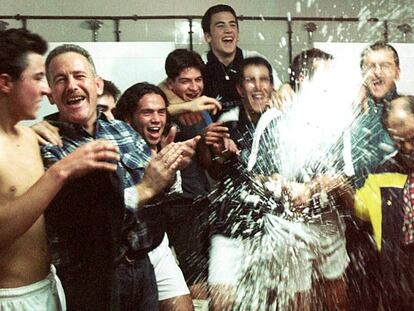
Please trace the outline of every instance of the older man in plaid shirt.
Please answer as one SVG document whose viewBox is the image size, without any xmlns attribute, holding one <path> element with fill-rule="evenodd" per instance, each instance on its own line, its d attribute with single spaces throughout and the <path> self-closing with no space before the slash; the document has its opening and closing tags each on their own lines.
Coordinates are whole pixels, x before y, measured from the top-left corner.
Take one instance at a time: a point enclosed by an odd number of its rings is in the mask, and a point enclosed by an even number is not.
<svg viewBox="0 0 414 311">
<path fill-rule="evenodd" d="M 46 62 L 48 80 L 52 90 L 52 98 L 60 112 L 51 118 L 51 122 L 59 128 L 62 141 L 60 146 L 45 145 L 42 150 L 46 166 L 66 156 L 78 146 L 95 139 L 105 139 L 117 146 L 121 155 L 116 176 L 95 176 L 87 180 L 73 182 L 71 187 L 81 190 L 65 197 L 77 204 L 76 197 L 79 192 L 81 197 L 78 201 L 85 197 L 94 196 L 98 202 L 91 207 L 86 204 L 90 213 L 99 215 L 99 210 L 110 201 L 115 205 L 124 205 L 118 236 L 116 228 L 108 231 L 114 241 L 120 241 L 115 246 L 114 264 L 113 269 L 113 275 L 109 275 L 109 283 L 113 289 L 109 297 L 102 297 L 102 300 L 111 302 L 105 308 L 112 310 L 156 310 L 158 306 L 154 272 L 146 254 L 156 243 L 148 230 L 146 222 L 140 221 L 140 214 L 149 208 L 148 204 L 154 202 L 154 198 L 161 196 L 166 188 L 172 184 L 177 170 L 186 166 L 189 162 L 199 138 L 183 143 L 171 143 L 151 158 L 151 152 L 143 139 L 127 124 L 114 120 L 110 121 L 102 114 L 97 113 L 96 100 L 103 87 L 102 80 L 96 74 L 93 62 L 88 52 L 77 45 L 62 45 L 53 50 L 49 55 Z M 95 294 L 83 283 L 76 291 L 76 282 L 82 281 L 80 276 L 77 281 L 67 282 L 71 288 L 67 290 L 68 306 L 72 300 L 76 310 L 82 309 L 88 310 L 103 306 L 98 293 L 95 300 L 88 297 Z M 58 257 L 57 267 L 67 265 L 85 264 L 72 256 Z M 61 237 L 52 236 L 52 250 L 54 242 L 58 245 L 63 241 Z M 75 242 L 69 240 L 70 232 L 66 237 L 68 243 L 76 247 Z M 111 217 L 107 217 L 110 226 L 115 226 Z M 65 232 L 55 225 L 54 232 Z M 84 274 L 94 269 L 90 264 Z M 107 178 L 106 183 L 95 180 Z M 55 220 L 59 218 L 55 215 L 49 218 Z M 60 225 L 66 226 L 64 222 L 58 220 Z M 101 195 L 90 193 L 102 191 Z M 104 191 L 100 188 L 96 185 L 103 185 Z M 101 285 L 92 281 L 95 287 Z M 82 259 L 92 261 L 92 257 Z M 82 208 L 78 211 L 82 216 Z M 118 198 L 115 192 L 120 192 Z M 84 211 L 84 218 L 88 217 Z M 96 293 L 100 289 L 93 289 Z M 72 230 L 74 234 L 79 232 Z M 83 288 L 84 292 L 78 289 Z"/>
</svg>

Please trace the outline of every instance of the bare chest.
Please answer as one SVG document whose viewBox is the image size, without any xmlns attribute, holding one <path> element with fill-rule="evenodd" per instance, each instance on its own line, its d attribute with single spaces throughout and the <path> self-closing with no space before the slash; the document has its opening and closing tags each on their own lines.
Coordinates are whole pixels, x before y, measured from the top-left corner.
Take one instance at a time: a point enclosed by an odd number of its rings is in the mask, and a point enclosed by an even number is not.
<svg viewBox="0 0 414 311">
<path fill-rule="evenodd" d="M 0 201 L 3 199 L 11 199 L 22 194 L 40 178 L 44 172 L 43 165 L 37 145 L 36 147 L 29 144 L 19 143 L 11 145 L 3 145 L 0 149 Z"/>
</svg>

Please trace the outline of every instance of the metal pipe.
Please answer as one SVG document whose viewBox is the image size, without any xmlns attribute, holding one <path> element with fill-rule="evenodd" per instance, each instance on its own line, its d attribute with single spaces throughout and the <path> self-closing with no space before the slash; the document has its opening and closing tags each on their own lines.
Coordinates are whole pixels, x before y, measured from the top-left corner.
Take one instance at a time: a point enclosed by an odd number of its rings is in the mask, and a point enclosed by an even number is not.
<svg viewBox="0 0 414 311">
<path fill-rule="evenodd" d="M 388 38 L 389 30 L 388 21 L 386 20 L 384 20 L 384 32 L 383 34 L 385 43 L 388 43 Z"/>
<path fill-rule="evenodd" d="M 293 34 L 292 25 L 292 21 L 288 19 L 287 21 L 287 25 L 288 29 L 287 28 L 288 40 L 288 51 L 289 63 L 289 67 L 291 67 L 293 59 Z"/>
<path fill-rule="evenodd" d="M 140 16 L 136 15 L 114 16 L 95 16 L 87 15 L 77 16 L 71 15 L 67 16 L 57 15 L 22 15 L 19 14 L 15 15 L 0 15 L 0 19 L 15 19 L 20 20 L 24 19 L 43 20 L 86 20 L 90 19 L 109 20 L 148 20 L 161 19 L 159 20 L 170 19 L 200 19 L 203 17 L 199 15 L 156 15 Z M 257 20 L 280 21 L 288 21 L 289 19 L 292 21 L 324 21 L 347 22 L 358 22 L 361 20 L 357 17 L 296 17 L 276 16 L 246 16 L 242 15 L 238 17 L 241 20 Z M 378 18 L 370 18 L 366 21 L 378 21 Z"/>
<path fill-rule="evenodd" d="M 120 20 L 118 19 L 114 19 L 114 23 L 115 31 L 114 29 L 115 36 L 115 40 L 116 42 L 120 42 L 121 41 L 120 39 L 120 35 L 122 31 L 120 29 Z"/>
<path fill-rule="evenodd" d="M 190 18 L 188 19 L 189 23 L 189 47 L 192 52 L 193 50 L 193 22 L 192 18 Z"/>
</svg>

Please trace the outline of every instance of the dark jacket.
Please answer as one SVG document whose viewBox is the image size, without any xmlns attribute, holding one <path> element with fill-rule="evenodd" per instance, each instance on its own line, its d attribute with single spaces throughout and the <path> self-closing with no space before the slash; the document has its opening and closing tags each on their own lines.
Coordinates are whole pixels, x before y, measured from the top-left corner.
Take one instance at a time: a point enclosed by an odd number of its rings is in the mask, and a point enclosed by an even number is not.
<svg viewBox="0 0 414 311">
<path fill-rule="evenodd" d="M 96 310 L 118 310 L 111 306 L 111 293 L 114 289 L 115 284 L 112 279 L 115 266 L 115 259 L 117 254 L 125 208 L 124 209 L 123 189 L 119 182 L 119 178 L 116 173 L 111 174 L 106 172 L 95 172 L 66 184 L 51 203 L 45 213 L 48 234 L 53 260 L 65 291 L 67 302 L 68 310 L 91 310 L 91 305 Z"/>
</svg>

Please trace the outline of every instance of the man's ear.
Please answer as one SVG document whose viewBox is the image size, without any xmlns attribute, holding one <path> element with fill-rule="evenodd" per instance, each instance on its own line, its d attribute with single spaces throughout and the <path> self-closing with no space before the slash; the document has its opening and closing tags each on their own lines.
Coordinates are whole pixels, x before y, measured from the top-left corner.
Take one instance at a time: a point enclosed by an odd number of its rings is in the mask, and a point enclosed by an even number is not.
<svg viewBox="0 0 414 311">
<path fill-rule="evenodd" d="M 95 81 L 97 88 L 97 95 L 99 96 L 103 94 L 104 87 L 104 83 L 103 79 L 99 76 L 97 76 L 95 77 Z"/>
<path fill-rule="evenodd" d="M 166 86 L 167 86 L 169 90 L 173 91 L 173 87 L 172 83 L 173 85 L 173 80 L 169 78 L 168 78 L 164 81 L 166 82 Z"/>
<path fill-rule="evenodd" d="M 13 80 L 9 74 L 3 73 L 4 74 L 0 74 L 0 92 L 6 94 L 8 94 L 11 90 L 13 86 Z"/>
<path fill-rule="evenodd" d="M 211 35 L 207 32 L 204 32 L 204 38 L 207 44 L 210 44 L 212 40 L 212 39 Z"/>
</svg>

